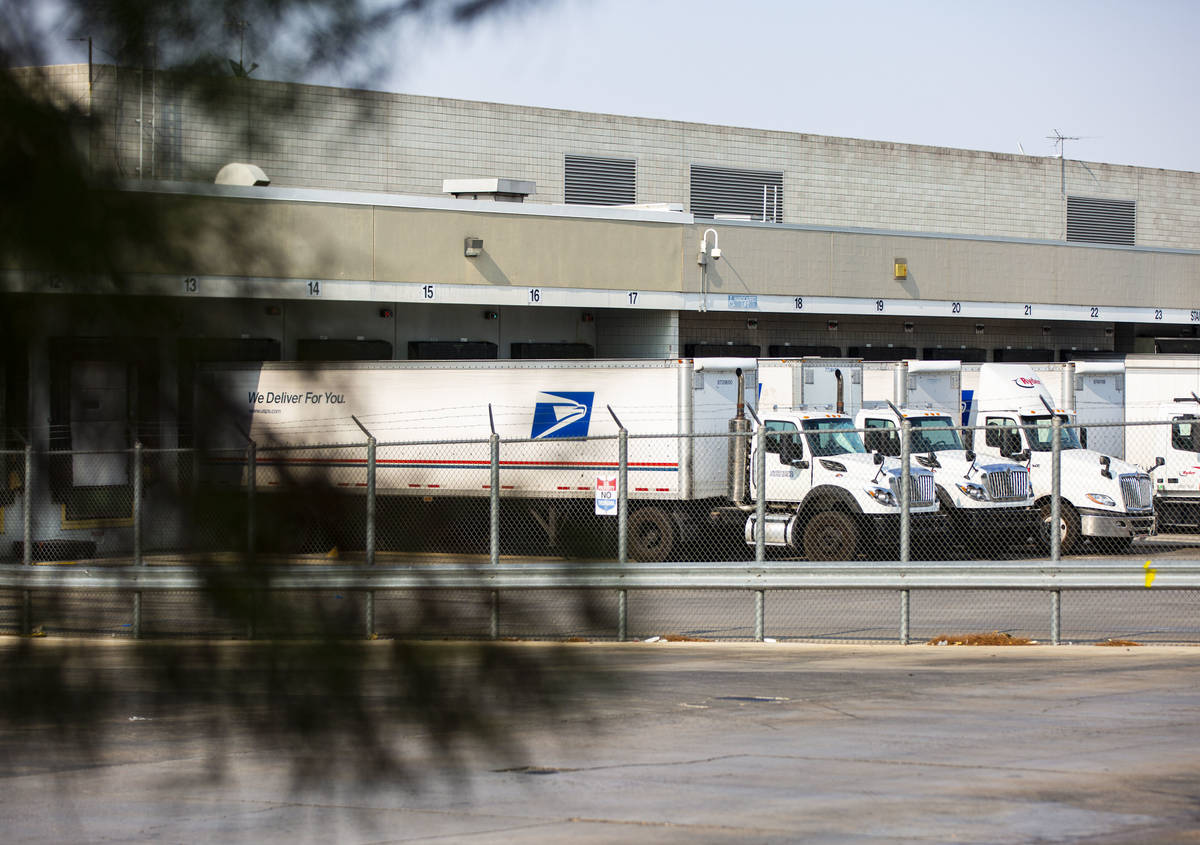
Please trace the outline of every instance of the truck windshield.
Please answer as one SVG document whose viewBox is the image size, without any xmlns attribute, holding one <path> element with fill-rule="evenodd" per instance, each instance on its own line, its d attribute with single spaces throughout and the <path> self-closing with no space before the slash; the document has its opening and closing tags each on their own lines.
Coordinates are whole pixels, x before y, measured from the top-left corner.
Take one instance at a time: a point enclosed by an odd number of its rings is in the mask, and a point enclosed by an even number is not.
<svg viewBox="0 0 1200 845">
<path fill-rule="evenodd" d="M 1047 415 L 1042 416 L 1021 416 L 1021 423 L 1025 426 L 1037 426 L 1025 430 L 1028 437 L 1031 451 L 1047 452 L 1052 450 L 1053 432 L 1051 418 Z M 1067 427 L 1068 418 L 1059 414 L 1059 419 L 1063 422 L 1060 439 L 1060 448 L 1065 450 L 1082 448 L 1076 429 Z"/>
<path fill-rule="evenodd" d="M 950 418 L 927 417 L 910 419 L 911 433 L 910 451 L 923 453 L 963 449 L 958 431 L 948 427 L 952 425 Z"/>
<path fill-rule="evenodd" d="M 804 420 L 802 424 L 808 440 L 812 454 L 817 457 L 821 457 L 849 453 L 862 453 L 866 451 L 859 433 L 855 430 L 853 422 L 847 419 L 820 419 L 816 420 Z"/>
</svg>

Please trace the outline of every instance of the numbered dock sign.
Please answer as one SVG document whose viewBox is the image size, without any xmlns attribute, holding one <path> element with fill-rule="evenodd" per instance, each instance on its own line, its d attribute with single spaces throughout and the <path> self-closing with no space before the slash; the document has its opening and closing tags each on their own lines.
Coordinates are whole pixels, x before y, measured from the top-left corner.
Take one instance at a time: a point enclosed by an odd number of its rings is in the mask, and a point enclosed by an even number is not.
<svg viewBox="0 0 1200 845">
<path fill-rule="evenodd" d="M 595 514 L 611 516 L 617 514 L 618 503 L 617 494 L 617 483 L 618 479 L 616 475 L 597 476 L 595 491 Z"/>
</svg>

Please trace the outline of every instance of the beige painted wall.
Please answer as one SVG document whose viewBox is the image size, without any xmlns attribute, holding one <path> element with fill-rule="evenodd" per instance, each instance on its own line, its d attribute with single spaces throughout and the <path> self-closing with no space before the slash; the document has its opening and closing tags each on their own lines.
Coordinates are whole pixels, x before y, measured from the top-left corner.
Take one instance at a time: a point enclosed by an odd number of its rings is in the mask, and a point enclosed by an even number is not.
<svg viewBox="0 0 1200 845">
<path fill-rule="evenodd" d="M 1200 294 L 1195 293 L 1195 281 L 1200 278 L 1200 254 L 1157 252 L 1132 249 L 844 232 L 809 231 L 760 226 L 715 226 L 723 259 L 709 264 L 707 285 L 710 292 L 937 300 L 1020 302 L 1072 305 L 1145 306 L 1184 308 L 1200 307 Z M 687 290 L 699 290 L 701 268 L 694 262 L 706 224 L 690 225 L 683 273 Z M 893 261 L 901 257 L 907 259 L 909 277 L 904 283 L 893 280 Z"/>
<path fill-rule="evenodd" d="M 375 208 L 375 280 L 386 281 L 558 287 L 679 291 L 684 227 L 673 224 L 390 208 Z M 475 258 L 465 258 L 462 243 L 468 235 L 484 240 L 483 254 Z"/>
</svg>

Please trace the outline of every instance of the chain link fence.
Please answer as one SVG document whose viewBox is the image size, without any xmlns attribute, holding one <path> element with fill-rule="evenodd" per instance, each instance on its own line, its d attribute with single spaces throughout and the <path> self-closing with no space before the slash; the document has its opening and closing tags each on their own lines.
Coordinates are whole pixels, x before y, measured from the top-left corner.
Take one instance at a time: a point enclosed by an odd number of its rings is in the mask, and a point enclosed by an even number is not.
<svg viewBox="0 0 1200 845">
<path fill-rule="evenodd" d="M 1195 444 L 1186 422 L 1070 425 L 1064 417 L 1015 418 L 998 415 L 976 428 L 948 425 L 944 415 L 866 418 L 860 429 L 835 416 L 791 414 L 715 435 L 642 435 L 622 429 L 617 437 L 382 442 L 260 447 L 221 451 L 141 448 L 100 452 L 2 451 L 7 482 L 0 500 L 0 562 L 11 565 L 77 567 L 405 567 L 563 560 L 603 563 L 722 562 L 761 565 L 837 561 L 922 562 L 1107 560 L 1136 554 L 1138 568 L 1151 551 L 1189 561 L 1191 532 L 1200 530 L 1200 468 L 1173 464 L 1165 449 Z M 197 601 L 198 591 L 167 590 L 137 595 L 136 607 L 124 591 L 8 590 L 0 593 L 0 630 L 127 636 L 301 636 L 318 629 L 351 635 L 616 639 L 665 635 L 704 639 L 757 639 L 767 631 L 783 639 L 849 641 L 895 640 L 897 594 L 859 589 L 699 590 L 604 591 L 542 588 L 528 593 L 485 589 L 299 591 L 249 623 L 241 608 Z M 1042 591 L 920 591 L 904 598 L 908 640 L 966 629 L 1004 630 L 1040 639 L 1134 638 L 1178 642 L 1196 640 L 1195 594 L 1168 590 L 1133 596 L 1104 592 L 1069 593 L 1054 610 L 1062 629 L 1050 632 Z M 1167 602 L 1167 613 L 1156 622 L 1140 617 Z"/>
</svg>

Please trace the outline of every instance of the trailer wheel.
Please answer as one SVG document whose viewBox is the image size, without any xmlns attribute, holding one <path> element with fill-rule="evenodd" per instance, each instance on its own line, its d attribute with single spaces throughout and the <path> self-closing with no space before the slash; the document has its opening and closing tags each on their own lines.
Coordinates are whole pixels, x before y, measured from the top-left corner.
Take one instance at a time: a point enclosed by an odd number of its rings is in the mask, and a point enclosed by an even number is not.
<svg viewBox="0 0 1200 845">
<path fill-rule="evenodd" d="M 1081 538 L 1081 523 L 1077 512 L 1069 502 L 1060 499 L 1060 550 L 1062 554 L 1068 554 L 1078 546 Z M 1040 509 L 1043 524 L 1042 541 L 1046 550 L 1050 548 L 1051 536 L 1051 512 L 1052 502 L 1048 499 L 1041 504 Z"/>
<path fill-rule="evenodd" d="M 659 562 L 667 560 L 673 551 L 676 540 L 676 528 L 669 515 L 657 507 L 650 506 L 637 509 L 629 516 L 628 531 L 628 551 L 633 558 L 645 562 Z"/>
<path fill-rule="evenodd" d="M 822 511 L 812 515 L 804 526 L 802 541 L 805 556 L 809 561 L 849 560 L 854 558 L 859 544 L 858 527 L 853 517 L 841 511 Z"/>
</svg>

